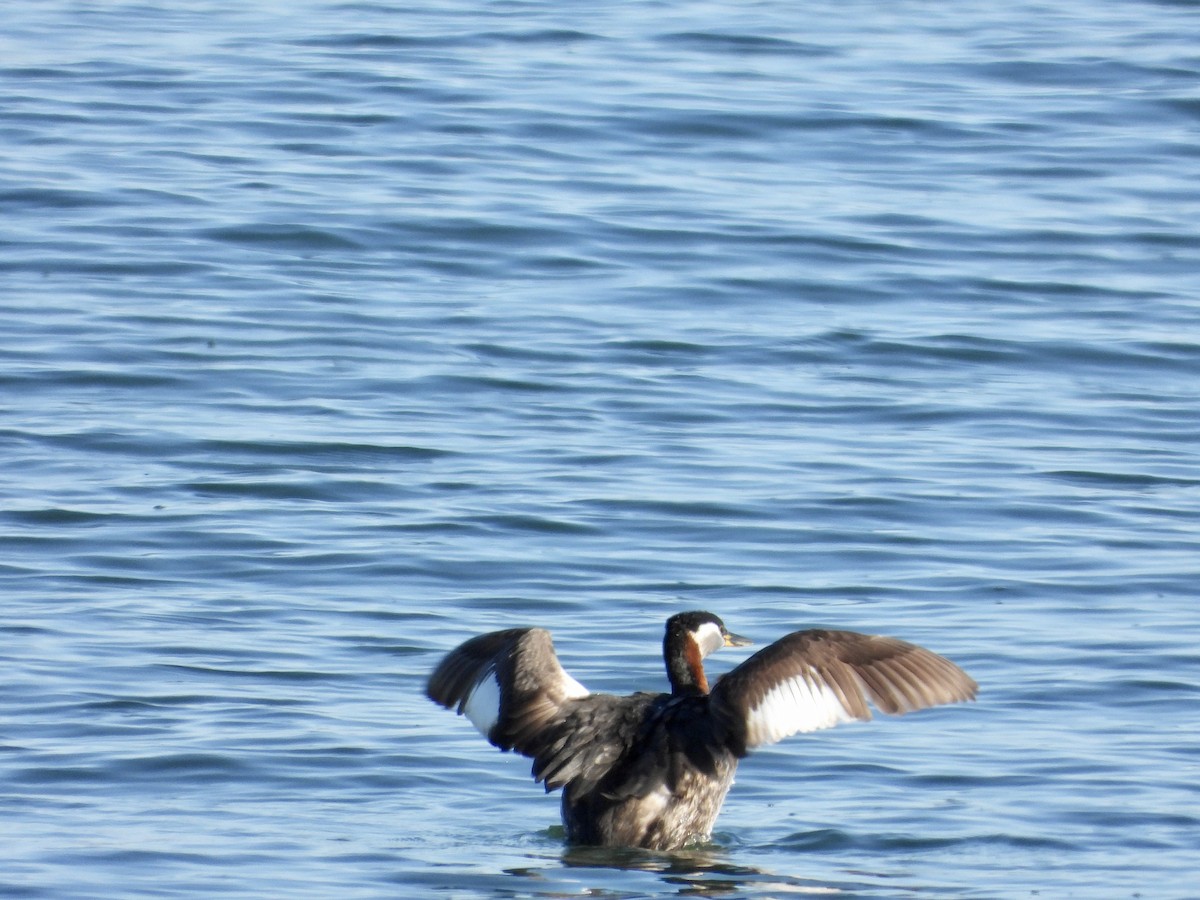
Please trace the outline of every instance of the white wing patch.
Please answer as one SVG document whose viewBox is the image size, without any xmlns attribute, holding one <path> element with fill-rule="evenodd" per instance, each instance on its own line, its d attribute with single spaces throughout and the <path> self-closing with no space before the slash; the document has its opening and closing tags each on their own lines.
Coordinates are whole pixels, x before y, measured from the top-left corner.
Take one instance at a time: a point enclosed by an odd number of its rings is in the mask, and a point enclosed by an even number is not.
<svg viewBox="0 0 1200 900">
<path fill-rule="evenodd" d="M 747 718 L 747 746 L 755 746 L 776 742 L 792 734 L 820 730 L 856 720 L 845 708 L 835 692 L 813 668 L 805 667 L 801 672 L 774 685 L 749 712 Z"/>
<path fill-rule="evenodd" d="M 563 669 L 562 676 L 561 689 L 567 699 L 580 699 L 589 695 L 591 692 L 564 670 Z"/>
<path fill-rule="evenodd" d="M 488 669 L 483 677 L 465 698 L 461 711 L 485 737 L 489 737 L 501 716 L 501 688 L 495 667 Z M 564 699 L 578 699 L 588 696 L 590 692 L 581 684 L 566 672 L 560 669 L 560 680 L 557 686 Z"/>
<path fill-rule="evenodd" d="M 482 679 L 471 691 L 463 703 L 462 712 L 486 738 L 499 719 L 501 691 L 494 668 L 489 668 Z"/>
</svg>

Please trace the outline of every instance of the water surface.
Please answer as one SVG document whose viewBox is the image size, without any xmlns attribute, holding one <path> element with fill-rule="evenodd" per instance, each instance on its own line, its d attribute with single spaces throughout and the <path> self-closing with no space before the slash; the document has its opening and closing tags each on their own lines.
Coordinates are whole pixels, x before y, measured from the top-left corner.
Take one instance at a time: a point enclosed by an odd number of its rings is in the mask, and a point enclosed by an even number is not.
<svg viewBox="0 0 1200 900">
<path fill-rule="evenodd" d="M 287 4 L 39 3 L 9 10 L 0 44 L 0 469 L 0 681 L 0 894 L 30 897 L 782 897 L 1191 897 L 1198 873 L 1196 527 L 1200 490 L 1197 128 L 1200 18 L 1193 3 L 878 4 L 438 3 L 424 7 L 296 0 Z M 593 690 L 659 688 L 661 621 L 682 608 L 709 608 L 759 644 L 817 623 L 899 635 L 956 659 L 983 685 L 979 703 L 795 738 L 745 762 L 711 845 L 673 856 L 571 850 L 526 761 L 502 754 L 422 696 L 424 678 L 444 651 L 477 632 L 531 622 L 551 628 L 566 667 Z M 711 662 L 718 674 L 746 655 L 728 651 Z"/>
</svg>

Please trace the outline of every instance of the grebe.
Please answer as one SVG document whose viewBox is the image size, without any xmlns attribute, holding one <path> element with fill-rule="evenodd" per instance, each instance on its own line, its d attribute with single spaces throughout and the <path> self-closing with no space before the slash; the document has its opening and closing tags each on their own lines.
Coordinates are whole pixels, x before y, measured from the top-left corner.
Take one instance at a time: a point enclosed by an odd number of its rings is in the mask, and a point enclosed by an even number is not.
<svg viewBox="0 0 1200 900">
<path fill-rule="evenodd" d="M 467 717 L 494 746 L 533 758 L 532 776 L 549 791 L 563 787 L 561 811 L 568 841 L 580 844 L 671 850 L 707 838 L 731 784 L 738 761 L 753 749 L 795 734 L 871 718 L 867 700 L 885 713 L 896 714 L 975 698 L 978 685 L 954 663 L 930 651 L 898 639 L 843 631 L 815 629 L 793 632 L 754 654 L 709 687 L 701 661 L 718 647 L 749 645 L 749 640 L 730 633 L 718 616 L 700 611 L 675 614 L 666 623 L 663 651 L 671 693 L 636 693 L 626 697 L 591 693 L 560 666 L 548 630 L 522 627 L 471 638 L 447 655 L 432 674 L 425 690 L 430 699 Z"/>
</svg>

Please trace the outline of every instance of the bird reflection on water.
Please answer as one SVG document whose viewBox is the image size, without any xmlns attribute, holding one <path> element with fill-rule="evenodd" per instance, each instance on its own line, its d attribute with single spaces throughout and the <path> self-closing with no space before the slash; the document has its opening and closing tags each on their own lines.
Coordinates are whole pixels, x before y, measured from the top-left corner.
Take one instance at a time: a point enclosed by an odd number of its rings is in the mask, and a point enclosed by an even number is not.
<svg viewBox="0 0 1200 900">
<path fill-rule="evenodd" d="M 586 888 L 608 897 L 643 896 L 632 886 L 624 887 L 604 882 L 603 872 L 643 872 L 656 875 L 665 888 L 674 888 L 680 895 L 718 898 L 744 895 L 748 892 L 775 891 L 788 894 L 836 895 L 846 892 L 847 887 L 775 873 L 730 862 L 722 846 L 714 840 L 685 849 L 667 852 L 628 848 L 569 845 L 557 856 L 564 870 L 596 870 L 597 883 Z M 506 869 L 506 874 L 524 879 L 555 881 L 552 874 L 553 866 Z M 549 898 L 580 896 L 580 886 L 576 884 L 564 891 L 548 885 L 544 892 L 536 892 L 534 896 Z M 547 828 L 546 834 L 556 840 L 562 840 L 562 827 Z"/>
</svg>

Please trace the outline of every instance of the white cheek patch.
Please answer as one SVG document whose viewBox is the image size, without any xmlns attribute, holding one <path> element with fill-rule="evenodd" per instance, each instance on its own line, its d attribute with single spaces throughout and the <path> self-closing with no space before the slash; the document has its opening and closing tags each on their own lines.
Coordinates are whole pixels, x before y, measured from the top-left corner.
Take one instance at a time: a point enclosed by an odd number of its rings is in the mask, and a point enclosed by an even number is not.
<svg viewBox="0 0 1200 900">
<path fill-rule="evenodd" d="M 814 670 L 806 669 L 800 673 L 775 684 L 749 712 L 747 718 L 747 745 L 752 746 L 773 743 L 792 734 L 828 728 L 856 720 L 845 709 L 834 690 L 822 681 Z"/>
<path fill-rule="evenodd" d="M 701 656 L 706 656 L 724 646 L 724 637 L 719 626 L 712 622 L 703 622 L 693 634 L 697 644 L 701 649 Z"/>
<path fill-rule="evenodd" d="M 499 719 L 501 693 L 495 670 L 490 670 L 465 699 L 461 711 L 486 738 Z"/>
</svg>

